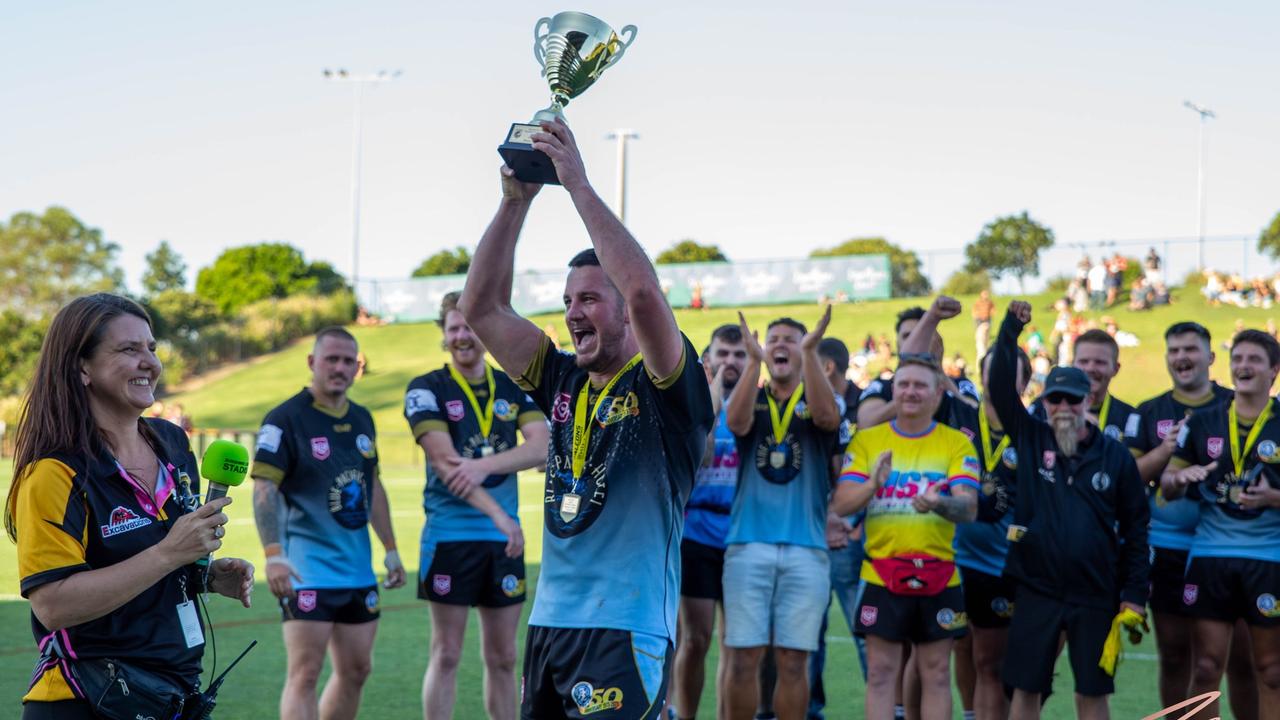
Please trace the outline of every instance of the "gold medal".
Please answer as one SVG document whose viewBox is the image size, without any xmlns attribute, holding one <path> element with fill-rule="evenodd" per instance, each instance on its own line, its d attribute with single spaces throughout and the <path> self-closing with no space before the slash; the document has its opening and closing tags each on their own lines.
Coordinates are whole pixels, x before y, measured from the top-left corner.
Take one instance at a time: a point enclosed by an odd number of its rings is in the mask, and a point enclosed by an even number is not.
<svg viewBox="0 0 1280 720">
<path fill-rule="evenodd" d="M 786 452 L 779 450 L 772 450 L 769 457 L 771 466 L 775 469 L 780 469 L 784 467 L 786 460 Z"/>
<path fill-rule="evenodd" d="M 562 520 L 567 523 L 572 521 L 579 513 L 581 497 L 574 493 L 566 493 L 562 498 L 559 514 Z"/>
<path fill-rule="evenodd" d="M 488 457 L 494 455 L 495 449 L 491 445 L 485 444 L 479 448 L 479 453 L 481 457 Z"/>
<path fill-rule="evenodd" d="M 1007 530 L 1006 538 L 1011 542 L 1018 542 L 1023 539 L 1027 531 L 1026 526 L 1015 525 L 1011 524 Z"/>
<path fill-rule="evenodd" d="M 981 487 L 982 491 L 985 496 L 990 496 L 994 494 L 996 490 L 996 480 L 993 474 L 987 473 L 989 474 L 984 475 Z"/>
<path fill-rule="evenodd" d="M 1234 504 L 1239 504 L 1243 490 L 1242 486 L 1236 483 L 1232 483 L 1229 488 L 1228 495 L 1229 500 Z"/>
</svg>

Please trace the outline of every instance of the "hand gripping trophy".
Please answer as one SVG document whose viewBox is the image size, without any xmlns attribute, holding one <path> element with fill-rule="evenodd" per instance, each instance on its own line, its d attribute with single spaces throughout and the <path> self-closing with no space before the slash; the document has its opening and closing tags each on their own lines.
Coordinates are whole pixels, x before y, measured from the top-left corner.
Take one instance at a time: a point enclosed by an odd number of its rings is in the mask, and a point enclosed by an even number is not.
<svg viewBox="0 0 1280 720">
<path fill-rule="evenodd" d="M 634 40 L 637 30 L 632 24 L 622 28 L 625 43 L 610 26 L 595 17 L 580 12 L 561 12 L 550 18 L 541 18 L 536 22 L 534 53 L 552 93 L 551 106 L 537 112 L 529 123 L 516 123 L 512 125 L 506 140 L 497 150 L 520 181 L 534 183 L 559 184 L 553 164 L 544 153 L 533 149 L 531 135 L 541 131 L 541 124 L 563 116 L 563 107 L 596 82 L 605 69 L 618 62 Z"/>
</svg>

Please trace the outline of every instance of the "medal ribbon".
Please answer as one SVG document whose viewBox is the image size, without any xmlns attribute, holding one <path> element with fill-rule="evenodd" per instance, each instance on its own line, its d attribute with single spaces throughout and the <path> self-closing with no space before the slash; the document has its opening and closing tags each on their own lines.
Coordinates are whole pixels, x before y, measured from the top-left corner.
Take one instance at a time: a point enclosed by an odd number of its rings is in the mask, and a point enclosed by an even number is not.
<svg viewBox="0 0 1280 720">
<path fill-rule="evenodd" d="M 1098 415 L 1099 423 L 1099 428 L 1105 432 L 1107 425 L 1107 420 L 1111 403 L 1112 397 L 1108 392 L 1105 396 Z"/>
<path fill-rule="evenodd" d="M 775 445 L 781 444 L 786 435 L 793 417 L 795 408 L 804 391 L 804 383 L 799 383 L 785 406 L 784 414 L 781 419 L 778 414 L 778 407 L 771 392 L 766 389 L 766 394 L 769 407 L 772 433 L 775 441 Z"/>
<path fill-rule="evenodd" d="M 984 457 L 984 464 L 988 473 L 993 473 L 1004 451 L 1010 444 L 1010 438 L 1006 433 L 998 444 L 993 450 L 991 444 L 991 431 L 985 408 L 979 406 L 979 421 L 982 446 Z"/>
<path fill-rule="evenodd" d="M 1229 405 L 1229 435 L 1234 471 L 1237 476 L 1243 475 L 1244 465 L 1247 454 L 1258 438 L 1263 427 L 1270 418 L 1273 401 L 1269 398 L 1266 405 L 1256 420 L 1247 437 L 1244 447 L 1240 448 L 1238 416 L 1234 399 Z"/>
<path fill-rule="evenodd" d="M 453 379 L 461 389 L 471 406 L 476 416 L 480 429 L 481 435 L 488 441 L 494 418 L 495 390 L 495 381 L 492 367 L 485 363 L 485 375 L 488 391 L 488 395 L 485 408 L 482 410 L 469 382 L 453 365 L 447 365 Z"/>
<path fill-rule="evenodd" d="M 604 400 L 621 376 L 625 374 L 642 360 L 642 355 L 637 352 L 609 381 L 602 389 L 588 416 L 587 409 L 590 382 L 585 383 L 580 390 L 577 398 L 572 439 L 572 471 L 575 482 L 582 476 L 585 466 L 590 434 L 590 419 L 597 415 Z"/>
</svg>

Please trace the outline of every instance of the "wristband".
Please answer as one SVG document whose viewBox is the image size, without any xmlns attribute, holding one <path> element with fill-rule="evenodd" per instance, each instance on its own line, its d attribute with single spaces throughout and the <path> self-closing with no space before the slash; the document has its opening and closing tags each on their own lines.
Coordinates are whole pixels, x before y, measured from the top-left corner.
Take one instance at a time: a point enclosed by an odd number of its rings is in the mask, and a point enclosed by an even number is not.
<svg viewBox="0 0 1280 720">
<path fill-rule="evenodd" d="M 397 549 L 391 549 L 386 551 L 384 561 L 384 565 L 388 571 L 404 568 Z"/>
<path fill-rule="evenodd" d="M 282 555 L 278 554 L 267 557 L 266 562 L 266 566 L 277 565 L 283 565 L 288 567 L 292 571 L 294 568 L 288 559 Z"/>
</svg>

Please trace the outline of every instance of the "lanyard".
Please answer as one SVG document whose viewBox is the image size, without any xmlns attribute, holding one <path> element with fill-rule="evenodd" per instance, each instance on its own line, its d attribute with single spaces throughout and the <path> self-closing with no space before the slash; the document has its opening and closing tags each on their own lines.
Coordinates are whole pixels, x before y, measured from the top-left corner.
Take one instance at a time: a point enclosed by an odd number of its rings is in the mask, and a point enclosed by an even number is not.
<svg viewBox="0 0 1280 720">
<path fill-rule="evenodd" d="M 985 408 L 979 406 L 978 410 L 980 430 L 984 463 L 988 474 L 994 471 L 1004 451 L 1010 444 L 1010 438 L 1008 434 L 1004 435 L 997 446 L 992 450 L 990 439 L 991 432 Z"/>
<path fill-rule="evenodd" d="M 1112 397 L 1108 392 L 1105 397 L 1098 416 L 1099 421 L 1098 425 L 1101 430 L 1105 431 L 1107 424 L 1107 420 L 1111 403 Z"/>
<path fill-rule="evenodd" d="M 473 409 L 479 424 L 481 435 L 488 441 L 494 418 L 495 388 L 495 382 L 492 367 L 485 363 L 485 375 L 488 391 L 488 395 L 485 408 L 482 410 L 470 384 L 453 365 L 447 365 L 453 379 L 461 389 Z"/>
<path fill-rule="evenodd" d="M 1271 412 L 1272 400 L 1268 398 L 1268 402 L 1256 420 L 1247 437 L 1244 447 L 1240 448 L 1238 418 L 1235 401 L 1230 402 L 1229 413 L 1229 435 L 1234 471 L 1238 475 L 1243 474 L 1243 467 L 1247 454 L 1259 436 L 1263 427 L 1269 419 Z"/>
<path fill-rule="evenodd" d="M 766 389 L 766 393 L 770 414 L 771 428 L 775 444 L 781 444 L 787 433 L 790 423 L 794 416 L 794 411 L 804 391 L 804 383 L 799 383 L 793 392 L 785 407 L 783 417 L 779 417 L 777 404 L 770 390 Z"/>
<path fill-rule="evenodd" d="M 642 355 L 638 353 L 616 373 L 602 389 L 589 415 L 587 412 L 589 379 L 580 390 L 577 399 L 572 440 L 572 470 L 574 480 L 581 479 L 585 466 L 591 427 L 589 420 L 597 415 L 604 400 L 619 379 L 642 360 Z"/>
</svg>

